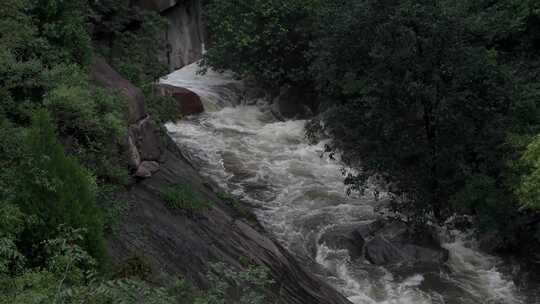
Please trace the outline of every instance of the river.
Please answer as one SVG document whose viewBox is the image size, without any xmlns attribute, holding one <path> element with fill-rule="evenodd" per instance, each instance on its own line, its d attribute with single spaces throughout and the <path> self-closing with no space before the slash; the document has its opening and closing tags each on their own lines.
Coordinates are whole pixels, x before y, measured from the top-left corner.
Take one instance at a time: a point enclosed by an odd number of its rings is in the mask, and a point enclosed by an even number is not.
<svg viewBox="0 0 540 304">
<path fill-rule="evenodd" d="M 252 205 L 261 224 L 306 267 L 332 285 L 355 304 L 370 304 L 377 303 L 400 304 L 443 303 L 449 304 L 504 303 L 540 303 L 532 297 L 528 297 L 516 287 L 501 259 L 483 253 L 475 248 L 475 242 L 464 234 L 454 233 L 443 246 L 450 251 L 450 259 L 443 265 L 415 269 L 394 267 L 390 269 L 374 265 L 363 259 L 354 260 L 347 248 L 332 248 L 323 241 L 327 235 L 369 223 L 377 219 L 379 202 L 369 191 L 362 196 L 355 194 L 348 196 L 343 181 L 342 170 L 347 170 L 339 160 L 339 156 L 331 157 L 324 153 L 325 140 L 313 146 L 304 137 L 305 120 L 278 121 L 263 101 L 247 100 L 241 94 L 244 84 L 228 75 L 211 72 L 199 76 L 197 64 L 193 64 L 167 76 L 162 82 L 191 89 L 202 98 L 206 112 L 200 115 L 191 116 L 165 126 L 183 152 L 205 177 L 213 180 L 224 190 Z"/>
</svg>

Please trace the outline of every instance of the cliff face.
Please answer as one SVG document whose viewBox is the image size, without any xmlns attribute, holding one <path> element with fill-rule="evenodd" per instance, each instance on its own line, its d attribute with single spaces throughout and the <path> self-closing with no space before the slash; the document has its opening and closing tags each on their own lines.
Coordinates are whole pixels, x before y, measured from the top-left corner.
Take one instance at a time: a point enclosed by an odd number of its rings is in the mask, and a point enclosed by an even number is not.
<svg viewBox="0 0 540 304">
<path fill-rule="evenodd" d="M 161 55 L 164 61 L 168 63 L 170 70 L 175 70 L 194 62 L 201 58 L 203 51 L 203 47 L 205 40 L 205 33 L 204 24 L 202 16 L 202 0 L 140 0 L 135 4 L 143 8 L 156 11 L 169 20 L 169 25 L 167 30 L 164 34 L 168 43 L 167 48 Z"/>
<path fill-rule="evenodd" d="M 202 17 L 201 1 L 195 0 L 183 1 L 161 13 L 169 20 L 169 27 L 166 34 L 169 47 L 167 51 L 166 58 L 171 70 L 177 69 L 194 62 L 201 58 L 203 51 L 203 47 L 205 39 L 204 29 Z"/>
</svg>

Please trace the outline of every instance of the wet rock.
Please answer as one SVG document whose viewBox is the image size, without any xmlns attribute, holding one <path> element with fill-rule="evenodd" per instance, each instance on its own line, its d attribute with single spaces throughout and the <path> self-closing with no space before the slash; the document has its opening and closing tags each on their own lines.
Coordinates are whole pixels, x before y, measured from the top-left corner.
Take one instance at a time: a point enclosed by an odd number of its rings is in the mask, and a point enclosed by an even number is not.
<svg viewBox="0 0 540 304">
<path fill-rule="evenodd" d="M 376 265 L 381 265 L 394 264 L 402 262 L 405 258 L 405 257 L 401 250 L 395 246 L 382 235 L 378 235 L 366 244 L 366 259 L 372 263 Z"/>
<path fill-rule="evenodd" d="M 338 228 L 329 231 L 322 235 L 318 242 L 320 244 L 324 244 L 332 249 L 344 249 L 348 250 L 349 254 L 353 260 L 363 257 L 364 238 L 355 230 L 354 230 L 349 227 L 336 227 Z"/>
<path fill-rule="evenodd" d="M 365 253 L 367 259 L 374 264 L 379 265 L 395 264 L 403 262 L 412 263 L 443 263 L 448 260 L 449 254 L 448 250 L 441 247 L 433 229 L 427 228 L 423 231 L 412 232 L 405 223 L 394 221 L 376 221 L 361 231 L 356 230 L 364 239 L 373 238 L 366 243 Z"/>
<path fill-rule="evenodd" d="M 141 163 L 136 172 L 134 175 L 135 177 L 144 178 L 148 178 L 152 176 L 155 173 L 159 171 L 160 167 L 159 163 L 158 163 L 154 161 L 145 161 Z"/>
<path fill-rule="evenodd" d="M 140 165 L 141 163 L 141 159 L 140 154 L 135 144 L 135 142 L 131 136 L 127 136 L 128 140 L 127 145 L 128 160 L 128 164 L 129 168 L 133 170 L 137 169 Z"/>
<path fill-rule="evenodd" d="M 162 152 L 161 149 L 160 135 L 159 130 L 153 121 L 152 121 L 149 116 L 136 124 L 131 125 L 129 128 L 130 137 L 135 141 L 135 144 L 140 154 L 141 160 L 152 160 L 156 161 L 159 160 Z"/>
<path fill-rule="evenodd" d="M 181 112 L 184 115 L 189 115 L 198 114 L 204 112 L 204 107 L 199 96 L 195 93 L 185 88 L 162 84 L 157 85 L 158 92 L 160 95 L 173 97 L 177 102 Z"/>
</svg>

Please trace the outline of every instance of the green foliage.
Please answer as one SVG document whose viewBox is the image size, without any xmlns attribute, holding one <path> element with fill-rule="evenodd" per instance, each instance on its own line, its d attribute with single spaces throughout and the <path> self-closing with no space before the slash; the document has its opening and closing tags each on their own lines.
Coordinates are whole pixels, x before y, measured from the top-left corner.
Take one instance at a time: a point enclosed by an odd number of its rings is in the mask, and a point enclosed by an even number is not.
<svg viewBox="0 0 540 304">
<path fill-rule="evenodd" d="M 521 177 L 521 180 L 517 186 L 516 193 L 520 200 L 523 206 L 533 209 L 540 209 L 540 137 L 536 137 L 528 146 L 526 151 L 521 158 L 522 164 L 527 168 Z"/>
<path fill-rule="evenodd" d="M 366 175 L 381 173 L 394 185 L 396 194 L 405 199 L 396 207 L 400 211 L 413 210 L 415 215 L 425 218 L 431 214 L 440 220 L 453 213 L 446 201 L 462 187 L 464 179 L 473 174 L 496 175 L 504 165 L 499 147 L 504 143 L 509 110 L 512 105 L 512 87 L 507 71 L 498 61 L 496 51 L 475 44 L 468 20 L 463 12 L 449 2 L 406 1 L 394 2 L 365 1 L 345 4 L 331 1 L 321 18 L 320 39 L 314 44 L 319 53 L 313 67 L 324 95 L 326 112 L 322 117 L 326 132 L 334 138 L 338 147 L 363 162 L 363 176 L 350 178 L 346 181 L 361 188 Z M 343 47 L 340 41 L 347 41 L 349 47 Z"/>
<path fill-rule="evenodd" d="M 371 0 L 349 1 L 228 1 L 214 0 L 209 2 L 207 10 L 212 43 L 203 61 L 205 66 L 221 70 L 230 69 L 241 77 L 253 76 L 269 89 L 288 85 L 310 87 L 314 83 L 320 102 L 320 116 L 306 125 L 306 135 L 312 139 L 328 136 L 333 139 L 333 147 L 341 152 L 346 160 L 360 172 L 345 179 L 351 190 L 364 191 L 370 175 L 377 174 L 386 180 L 394 197 L 392 208 L 412 223 L 421 225 L 432 219 L 442 222 L 456 213 L 475 216 L 479 232 L 496 234 L 506 243 L 528 242 L 536 230 L 532 225 L 538 221 L 540 178 L 536 135 L 540 133 L 540 6 L 536 0 L 454 1 L 381 1 Z"/>
<path fill-rule="evenodd" d="M 136 85 L 143 89 L 143 91 L 148 92 L 154 82 L 160 77 L 166 74 L 168 68 L 166 64 L 159 60 L 158 56 L 165 48 L 165 37 L 163 34 L 166 30 L 167 25 L 166 20 L 161 17 L 156 13 L 145 11 L 140 13 L 142 23 L 138 29 L 122 33 L 118 35 L 110 52 L 112 59 L 111 63 L 119 72 Z"/>
<path fill-rule="evenodd" d="M 241 77 L 250 76 L 254 77 L 262 83 L 272 88 L 286 84 L 302 84 L 308 80 L 308 61 L 306 57 L 312 34 L 314 12 L 321 3 L 317 0 L 259 0 L 253 1 L 243 0 L 237 1 L 211 0 L 206 8 L 208 23 L 208 29 L 211 34 L 211 46 L 203 59 L 203 64 L 218 70 L 230 69 Z"/>
<path fill-rule="evenodd" d="M 125 100 L 119 95 L 102 89 L 91 86 L 88 77 L 85 72 L 75 65 L 59 65 L 46 72 L 46 80 L 51 84 L 47 89 L 48 93 L 45 97 L 43 104 L 51 113 L 58 127 L 59 135 L 64 140 L 64 144 L 71 155 L 75 155 L 83 164 L 92 169 L 99 179 L 118 184 L 122 184 L 127 178 L 126 162 L 122 157 L 119 143 L 119 139 L 124 137 L 127 132 Z"/>
<path fill-rule="evenodd" d="M 48 47 L 40 57 L 45 59 L 45 62 L 49 63 L 53 62 L 57 64 L 64 62 L 73 62 L 85 65 L 89 64 L 92 52 L 91 47 L 91 40 L 86 28 L 86 22 L 87 0 L 74 0 L 70 1 L 58 0 L 32 0 L 28 2 L 31 12 L 34 21 L 39 32 L 39 36 L 47 41 Z"/>
<path fill-rule="evenodd" d="M 66 155 L 61 144 L 57 139 L 53 124 L 47 112 L 39 111 L 34 116 L 32 126 L 29 130 L 26 139 L 27 155 L 20 169 L 15 200 L 25 214 L 34 215 L 39 219 L 40 223 L 30 228 L 22 241 L 27 244 L 28 248 L 44 239 L 48 239 L 55 236 L 57 227 L 64 224 L 77 228 L 84 228 L 86 231 L 84 247 L 96 258 L 102 261 L 105 256 L 102 215 L 95 202 L 96 194 L 96 185 L 92 176 L 72 157 Z"/>
<path fill-rule="evenodd" d="M 122 188 L 115 185 L 105 184 L 98 187 L 98 192 L 96 198 L 98 207 L 103 211 L 104 215 L 104 230 L 106 234 L 116 234 L 120 225 L 124 219 L 130 208 L 130 204 L 122 198 L 118 197 L 117 193 L 121 191 Z"/>
<path fill-rule="evenodd" d="M 187 186 L 183 185 L 176 185 L 165 188 L 160 191 L 160 195 L 169 208 L 173 210 L 181 210 L 185 212 L 189 215 L 195 215 L 200 214 L 212 207 L 210 203 L 205 201 L 195 192 Z"/>
<path fill-rule="evenodd" d="M 157 287 L 142 281 L 149 273 L 150 269 L 145 259 L 135 256 L 127 261 L 119 274 L 123 278 L 111 280 L 105 280 L 99 277 L 96 271 L 96 262 L 79 244 L 87 243 L 82 239 L 87 235 L 84 229 L 75 229 L 61 225 L 56 237 L 41 242 L 43 262 L 35 266 L 29 263 L 18 241 L 24 234 L 25 227 L 33 223 L 16 205 L 0 203 L 0 304 L 63 303 L 88 303 L 92 304 L 119 303 L 133 304 L 140 303 L 169 304 L 173 303 L 184 304 L 238 303 L 253 304 L 266 303 L 266 290 L 272 283 L 268 269 L 261 267 L 250 266 L 244 271 L 235 271 L 221 263 L 215 264 L 207 275 L 212 287 L 207 291 L 199 291 L 184 279 L 179 279 L 168 287 Z"/>
<path fill-rule="evenodd" d="M 118 0 L 107 0 L 105 1 L 95 1 L 90 4 L 91 9 L 90 18 L 93 28 L 93 34 L 98 46 L 97 51 L 107 58 L 113 67 L 123 76 L 142 89 L 145 95 L 148 111 L 156 121 L 161 122 L 173 121 L 181 117 L 179 108 L 174 98 L 157 95 L 153 87 L 157 79 L 168 73 L 168 66 L 164 60 L 166 47 L 166 38 L 164 34 L 167 30 L 167 20 L 155 12 L 147 11 L 142 11 L 131 5 L 130 1 Z"/>
<path fill-rule="evenodd" d="M 151 267 L 149 263 L 145 257 L 140 255 L 131 256 L 120 264 L 115 271 L 115 276 L 122 278 L 134 278 L 142 280 L 148 280 L 150 275 L 152 271 Z"/>
<path fill-rule="evenodd" d="M 267 303 L 268 299 L 265 289 L 275 282 L 270 277 L 270 272 L 268 268 L 262 267 L 250 266 L 246 271 L 235 271 L 229 267 L 222 263 L 212 264 L 212 271 L 208 272 L 208 277 L 212 286 L 202 298 L 196 300 L 194 303 L 201 304 L 224 304 L 232 301 L 239 304 L 262 304 Z"/>
<path fill-rule="evenodd" d="M 146 102 L 148 109 L 148 111 L 154 120 L 161 123 L 173 122 L 181 119 L 183 115 L 181 111 L 181 107 L 178 106 L 178 101 L 172 97 L 168 96 L 162 96 L 155 93 L 151 93 L 146 95 Z"/>
<path fill-rule="evenodd" d="M 166 42 L 164 33 L 167 27 L 167 21 L 157 13 L 149 11 L 143 11 L 131 5 L 130 1 L 120 0 L 108 0 L 106 1 L 93 1 L 90 6 L 91 10 L 90 18 L 94 27 L 93 32 L 94 38 L 98 43 L 98 51 L 105 56 L 116 70 L 146 93 L 150 95 L 152 83 L 167 72 L 167 64 L 159 59 L 159 55 L 164 53 Z"/>
</svg>

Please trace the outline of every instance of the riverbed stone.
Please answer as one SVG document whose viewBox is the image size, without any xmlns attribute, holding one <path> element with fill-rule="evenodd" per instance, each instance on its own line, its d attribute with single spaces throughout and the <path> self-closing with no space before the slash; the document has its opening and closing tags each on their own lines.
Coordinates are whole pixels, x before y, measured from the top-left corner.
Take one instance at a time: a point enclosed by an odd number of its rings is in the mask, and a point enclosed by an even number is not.
<svg viewBox="0 0 540 304">
<path fill-rule="evenodd" d="M 135 141 L 135 144 L 140 154 L 141 160 L 149 160 L 158 161 L 160 158 L 162 151 L 161 152 L 160 132 L 158 128 L 152 119 L 149 116 L 135 124 L 130 125 L 129 130 L 129 134 L 131 138 Z"/>
<path fill-rule="evenodd" d="M 182 115 L 189 115 L 198 114 L 204 112 L 204 107 L 200 98 L 197 94 L 190 90 L 185 88 L 164 84 L 158 84 L 157 87 L 158 93 L 163 96 L 168 96 L 173 97 L 176 101 Z"/>
<path fill-rule="evenodd" d="M 432 228 L 426 228 L 422 231 L 418 231 L 412 232 L 405 223 L 397 221 L 390 221 L 380 220 L 372 223 L 367 230 L 356 230 L 364 238 L 372 238 L 366 244 L 365 252 L 367 260 L 377 265 L 385 265 L 405 262 L 410 263 L 443 263 L 448 260 L 449 256 L 448 249 L 442 248 Z"/>
<path fill-rule="evenodd" d="M 354 229 L 350 227 L 335 227 L 337 228 L 328 231 L 322 235 L 318 242 L 320 244 L 324 244 L 332 249 L 344 249 L 348 250 L 350 257 L 354 260 L 363 257 L 364 238 Z"/>
<path fill-rule="evenodd" d="M 378 235 L 366 244 L 366 256 L 367 260 L 376 265 L 381 265 L 394 264 L 399 263 L 405 260 L 405 257 L 401 250 L 395 246 L 382 235 Z"/>
</svg>

